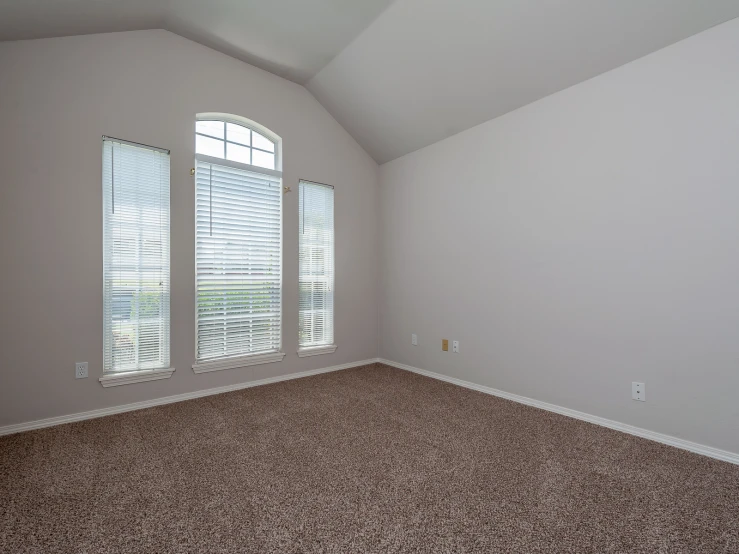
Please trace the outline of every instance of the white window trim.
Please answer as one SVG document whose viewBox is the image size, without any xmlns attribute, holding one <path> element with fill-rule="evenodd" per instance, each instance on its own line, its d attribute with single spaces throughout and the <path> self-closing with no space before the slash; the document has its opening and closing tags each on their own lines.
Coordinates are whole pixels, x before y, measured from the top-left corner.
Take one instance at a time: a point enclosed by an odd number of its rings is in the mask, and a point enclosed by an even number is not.
<svg viewBox="0 0 739 554">
<path fill-rule="evenodd" d="M 334 329 L 333 344 L 323 344 L 307 346 L 298 346 L 297 354 L 300 358 L 333 353 L 337 349 L 335 331 L 335 318 L 334 321 Z M 300 179 L 298 182 L 298 187 L 300 190 L 300 185 L 304 182 L 310 184 L 323 186 L 331 189 L 335 191 L 335 186 L 305 179 Z M 334 275 L 333 290 L 335 295 L 336 286 L 335 279 L 335 250 L 334 253 Z M 335 303 L 332 309 L 334 319 L 335 317 Z M 298 288 L 300 285 L 300 275 L 298 275 Z M 335 237 L 334 239 L 334 251 L 335 249 Z"/>
<path fill-rule="evenodd" d="M 167 329 L 167 333 L 170 337 L 167 343 L 167 367 L 171 361 L 171 320 L 170 315 L 171 289 L 171 197 L 170 150 L 163 148 L 103 135 L 103 148 L 107 142 L 123 144 L 142 149 L 152 150 L 166 155 L 168 176 L 167 181 L 167 194 L 170 199 L 167 206 L 167 225 L 166 232 L 168 256 L 166 269 L 168 282 L 167 309 L 167 316 L 163 321 Z M 176 368 L 164 367 L 156 367 L 149 369 L 128 369 L 123 371 L 112 369 L 105 370 L 106 363 L 104 359 L 103 375 L 99 380 L 104 387 L 169 378 Z M 107 215 L 105 215 L 103 226 L 104 268 L 103 266 L 104 280 L 107 266 L 105 259 L 109 253 L 107 241 Z M 107 333 L 108 322 L 104 321 L 105 332 L 104 343 L 108 340 Z M 114 186 L 113 174 L 111 176 L 111 186 Z M 106 201 L 104 191 L 103 196 L 104 205 Z M 106 302 L 104 292 L 104 303 Z"/>
<path fill-rule="evenodd" d="M 246 169 L 255 172 L 260 172 L 281 177 L 282 175 L 282 139 L 271 130 L 255 121 L 225 113 L 213 112 L 198 113 L 195 121 L 220 121 L 237 125 L 247 128 L 263 136 L 274 143 L 275 149 L 275 170 L 234 161 L 223 158 L 213 157 L 202 154 L 196 154 L 196 156 L 201 156 L 209 163 L 214 163 L 227 162 L 227 165 L 233 164 L 234 167 Z M 193 130 L 194 134 L 198 134 L 195 127 Z"/>
<path fill-rule="evenodd" d="M 201 113 L 197 115 L 196 121 L 221 121 L 242 126 L 260 134 L 273 142 L 275 146 L 275 169 L 271 169 L 217 157 L 196 153 L 195 158 L 196 162 L 207 163 L 241 169 L 254 173 L 268 175 L 282 180 L 282 141 L 270 130 L 254 122 L 221 113 Z M 281 362 L 286 355 L 282 350 L 283 346 L 282 333 L 284 329 L 281 321 L 280 347 L 278 351 L 266 353 L 262 352 L 249 355 L 197 362 L 192 365 L 193 372 L 197 374 L 230 369 L 234 369 L 263 364 Z M 197 351 L 198 333 L 196 324 L 195 333 L 195 355 L 197 359 Z M 281 232 L 280 243 L 282 245 L 283 226 L 280 225 Z M 195 318 L 197 322 L 197 302 L 195 302 Z M 281 263 L 284 264 L 284 246 Z M 284 265 L 280 268 L 284 273 Z"/>
<path fill-rule="evenodd" d="M 98 379 L 104 388 L 109 387 L 136 383 L 170 378 L 176 369 L 172 367 L 170 368 L 164 368 L 148 370 L 141 370 L 113 373 L 107 373 Z"/>
<path fill-rule="evenodd" d="M 282 172 L 280 171 L 252 165 L 227 159 L 210 156 L 203 154 L 196 154 L 195 159 L 200 162 L 213 164 L 223 166 L 228 166 L 249 171 L 253 173 L 268 175 L 279 178 L 282 178 Z"/>
<path fill-rule="evenodd" d="M 224 370 L 240 368 L 255 365 L 280 362 L 285 358 L 285 352 L 279 352 L 262 353 L 251 355 L 202 362 L 193 364 L 192 368 L 195 374 Z"/>
<path fill-rule="evenodd" d="M 334 353 L 337 348 L 337 344 L 332 344 L 330 345 L 324 345 L 309 347 L 299 348 L 297 352 L 298 356 L 302 358 L 311 356 Z"/>
<path fill-rule="evenodd" d="M 270 363 L 281 362 L 286 355 L 282 350 L 282 335 L 281 338 L 279 351 L 271 353 L 261 353 L 218 360 L 203 361 L 192 365 L 192 369 L 196 374 L 251 366 Z M 196 162 L 208 163 L 225 166 L 229 166 L 250 171 L 250 172 L 270 175 L 282 179 L 282 171 L 274 170 L 201 154 L 195 154 Z M 198 333 L 196 324 L 195 333 L 195 355 L 197 358 L 197 349 Z M 195 307 L 195 319 L 197 322 L 197 301 Z"/>
</svg>

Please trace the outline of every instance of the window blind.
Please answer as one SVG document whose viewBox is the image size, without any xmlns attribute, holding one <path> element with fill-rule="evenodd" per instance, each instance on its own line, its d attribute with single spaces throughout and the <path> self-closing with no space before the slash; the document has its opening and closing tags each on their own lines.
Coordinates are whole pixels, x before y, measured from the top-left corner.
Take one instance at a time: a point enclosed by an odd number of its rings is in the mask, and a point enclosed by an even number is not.
<svg viewBox="0 0 739 554">
<path fill-rule="evenodd" d="M 331 186 L 304 181 L 300 181 L 299 186 L 299 348 L 306 348 L 333 344 L 334 340 L 334 190 Z"/>
<path fill-rule="evenodd" d="M 104 250 L 103 254 L 104 304 L 104 369 L 105 373 L 165 368 L 170 364 L 170 222 L 169 181 L 170 163 L 169 152 L 106 138 L 103 142 L 103 206 Z"/>
<path fill-rule="evenodd" d="M 261 174 L 230 166 L 199 161 L 196 170 L 196 217 L 197 361 L 209 361 L 279 351 L 281 346 L 281 213 L 282 194 L 280 178 Z"/>
</svg>

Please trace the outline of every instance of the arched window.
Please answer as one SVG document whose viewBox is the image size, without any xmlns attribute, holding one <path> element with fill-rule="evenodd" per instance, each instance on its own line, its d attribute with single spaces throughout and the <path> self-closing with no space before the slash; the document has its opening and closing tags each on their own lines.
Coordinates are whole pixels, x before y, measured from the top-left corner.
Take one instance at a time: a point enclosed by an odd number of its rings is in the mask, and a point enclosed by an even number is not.
<svg viewBox="0 0 739 554">
<path fill-rule="evenodd" d="M 221 114 L 198 114 L 195 127 L 196 163 L 195 179 L 196 243 L 196 362 L 192 369 L 197 373 L 281 361 L 285 355 L 281 351 L 281 296 L 282 198 L 280 137 L 258 124 L 235 116 Z"/>
<path fill-rule="evenodd" d="M 218 114 L 204 114 L 199 116 L 196 125 L 196 153 L 266 169 L 279 170 L 277 140 L 272 140 L 264 129 L 256 129 L 256 125 Z"/>
</svg>

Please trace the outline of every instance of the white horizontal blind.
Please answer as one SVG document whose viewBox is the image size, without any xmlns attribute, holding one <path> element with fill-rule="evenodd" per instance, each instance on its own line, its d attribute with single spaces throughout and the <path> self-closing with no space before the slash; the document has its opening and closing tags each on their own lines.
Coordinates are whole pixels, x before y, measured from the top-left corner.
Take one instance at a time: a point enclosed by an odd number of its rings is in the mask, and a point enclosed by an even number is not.
<svg viewBox="0 0 739 554">
<path fill-rule="evenodd" d="M 118 141 L 106 138 L 103 142 L 104 312 L 104 373 L 166 368 L 170 365 L 170 160 L 168 152 Z"/>
<path fill-rule="evenodd" d="M 299 187 L 299 344 L 301 348 L 333 344 L 334 338 L 334 188 L 329 186 L 300 180 Z"/>
<path fill-rule="evenodd" d="M 196 173 L 196 215 L 197 359 L 203 361 L 279 351 L 281 346 L 281 213 L 282 194 L 280 178 L 256 173 L 234 167 L 198 161 Z"/>
</svg>

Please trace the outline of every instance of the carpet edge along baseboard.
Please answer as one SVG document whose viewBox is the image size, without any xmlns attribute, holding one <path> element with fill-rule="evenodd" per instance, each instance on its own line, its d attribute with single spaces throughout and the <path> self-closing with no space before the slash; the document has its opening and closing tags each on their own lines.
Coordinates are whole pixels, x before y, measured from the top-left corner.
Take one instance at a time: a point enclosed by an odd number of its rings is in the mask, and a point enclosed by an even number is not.
<svg viewBox="0 0 739 554">
<path fill-rule="evenodd" d="M 642 428 L 541 401 L 458 379 L 441 374 L 385 359 L 378 359 L 378 363 L 382 363 L 397 368 L 443 381 L 459 386 L 519 403 L 612 429 L 712 458 L 734 464 L 739 465 L 739 454 Z"/>
</svg>

